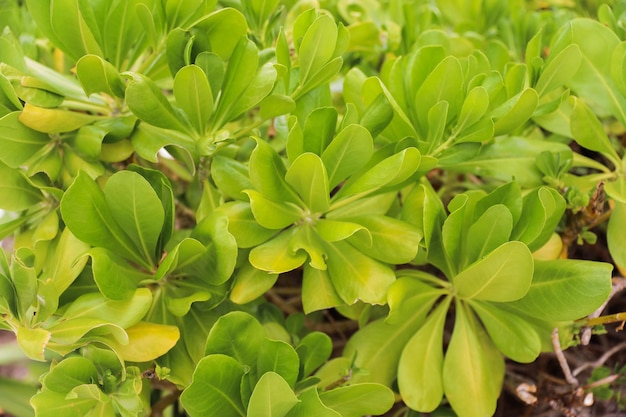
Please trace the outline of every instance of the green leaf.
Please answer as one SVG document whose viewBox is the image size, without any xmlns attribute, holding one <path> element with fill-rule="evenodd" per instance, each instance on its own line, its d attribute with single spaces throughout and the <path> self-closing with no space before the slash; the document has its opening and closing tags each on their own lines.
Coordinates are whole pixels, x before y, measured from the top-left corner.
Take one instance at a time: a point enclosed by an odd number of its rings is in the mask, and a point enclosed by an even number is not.
<svg viewBox="0 0 626 417">
<path fill-rule="evenodd" d="M 578 144 L 590 150 L 602 153 L 606 156 L 615 164 L 620 158 L 613 147 L 601 123 L 593 112 L 584 102 L 579 99 L 572 97 L 574 105 L 570 119 L 570 126 L 572 135 Z"/>
<path fill-rule="evenodd" d="M 451 298 L 447 297 L 432 313 L 416 333 L 412 336 L 403 349 L 398 366 L 398 386 L 404 402 L 412 409 L 427 412 L 435 410 L 442 400 L 444 391 L 442 374 L 444 357 L 443 348 L 443 336 L 446 314 L 448 310 Z"/>
<path fill-rule="evenodd" d="M 252 366 L 256 365 L 259 347 L 265 339 L 265 332 L 261 324 L 252 315 L 242 312 L 235 311 L 226 314 L 220 317 L 211 329 L 206 341 L 205 350 L 206 355 L 220 354 L 227 355 L 235 359 L 240 363 L 244 365 Z"/>
<path fill-rule="evenodd" d="M 547 187 L 541 187 L 524 196 L 524 206 L 520 219 L 514 228 L 511 239 L 518 240 L 524 242 L 532 252 L 537 250 L 547 242 L 560 221 L 566 207 L 565 201 L 558 191 Z"/>
<path fill-rule="evenodd" d="M 2 195 L 0 202 L 0 208 L 4 210 L 15 211 L 19 211 L 27 209 L 39 203 L 43 200 L 43 195 L 37 188 L 33 187 L 29 181 L 25 177 L 21 170 L 12 168 L 0 162 L 0 195 Z"/>
<path fill-rule="evenodd" d="M 556 54 L 551 53 L 548 61 L 542 70 L 535 86 L 535 88 L 540 97 L 556 88 L 560 87 L 568 83 L 571 78 L 575 75 L 579 68 L 582 57 L 580 49 L 576 44 L 571 44 Z"/>
<path fill-rule="evenodd" d="M 249 402 L 247 409 L 247 417 L 284 417 L 299 401 L 291 389 L 288 383 L 279 375 L 273 372 L 268 372 L 262 375 L 255 387 Z"/>
<path fill-rule="evenodd" d="M 480 85 L 471 89 L 465 98 L 458 117 L 459 119 L 454 130 L 461 132 L 480 121 L 488 110 L 489 102 L 489 95 L 486 89 Z"/>
<path fill-rule="evenodd" d="M 346 197 L 356 195 L 363 196 L 374 192 L 383 187 L 388 187 L 400 184 L 414 174 L 419 166 L 421 159 L 420 152 L 415 148 L 408 148 L 384 159 L 355 179 L 346 184 L 335 196 L 336 200 Z"/>
<path fill-rule="evenodd" d="M 509 209 L 502 204 L 497 204 L 488 208 L 480 218 L 470 226 L 467 236 L 467 262 L 471 263 L 479 260 L 498 247 L 508 241 L 513 229 L 513 218 Z"/>
<path fill-rule="evenodd" d="M 120 98 L 124 98 L 125 92 L 125 84 L 116 68 L 109 62 L 96 55 L 84 55 L 76 64 L 76 74 L 86 94 L 89 95 L 102 92 Z"/>
<path fill-rule="evenodd" d="M 324 405 L 319 397 L 318 389 L 312 388 L 301 393 L 297 398 L 301 401 L 295 405 L 287 415 L 287 417 L 341 417 L 341 414 Z"/>
<path fill-rule="evenodd" d="M 218 207 L 217 211 L 222 212 L 227 215 L 229 220 L 228 229 L 231 234 L 235 237 L 238 247 L 243 248 L 248 248 L 256 246 L 266 241 L 276 234 L 276 230 L 264 228 L 256 221 L 252 213 L 249 203 L 241 202 L 228 202 Z"/>
<path fill-rule="evenodd" d="M 494 135 L 498 136 L 503 134 L 510 133 L 520 127 L 530 119 L 536 108 L 538 103 L 539 97 L 537 93 L 534 89 L 526 89 L 495 110 L 494 115 L 495 122 L 494 130 Z"/>
<path fill-rule="evenodd" d="M 84 55 L 91 53 L 102 56 L 102 52 L 94 37 L 94 35 L 81 13 L 79 3 L 73 0 L 46 0 L 42 1 L 31 0 L 27 1 L 28 8 L 39 29 L 58 47 L 75 60 Z"/>
<path fill-rule="evenodd" d="M 12 112 L 0 118 L 0 144 L 3 150 L 0 154 L 0 160 L 12 168 L 17 168 L 21 166 L 42 149 L 46 145 L 50 142 L 49 136 L 31 129 L 27 127 L 18 120 L 20 116 L 20 112 Z"/>
<path fill-rule="evenodd" d="M 384 304 L 386 292 L 395 279 L 393 271 L 385 265 L 365 255 L 346 242 L 335 242 L 327 245 L 328 256 L 327 263 L 330 276 L 337 292 L 347 304 L 353 304 L 359 300 L 367 303 L 378 304 Z"/>
<path fill-rule="evenodd" d="M 557 260 L 553 261 L 535 261 L 535 271 L 532 284 L 526 295 L 522 299 L 512 302 L 511 306 L 539 319 L 548 319 L 552 321 L 568 321 L 575 320 L 590 314 L 606 301 L 611 289 L 611 276 L 612 266 L 608 263 L 574 260 Z"/>
<path fill-rule="evenodd" d="M 213 159 L 211 165 L 211 174 L 214 181 L 218 188 L 228 196 L 235 199 L 241 200 L 245 198 L 244 190 L 253 188 L 252 182 L 248 176 L 248 167 L 242 163 L 234 159 L 217 155 Z"/>
<path fill-rule="evenodd" d="M 458 274 L 454 279 L 454 286 L 459 297 L 463 298 L 501 302 L 506 302 L 520 299 L 528 292 L 533 276 L 533 261 L 531 252 L 522 242 L 506 242 Z"/>
<path fill-rule="evenodd" d="M 299 356 L 302 370 L 301 375 L 305 377 L 309 375 L 329 359 L 333 348 L 331 339 L 327 334 L 320 332 L 312 332 L 303 337 L 296 347 L 296 351 Z"/>
<path fill-rule="evenodd" d="M 277 374 L 290 388 L 294 386 L 298 378 L 300 363 L 298 355 L 292 346 L 285 342 L 277 340 L 272 340 L 266 338 L 259 347 L 256 369 L 256 375 L 263 375 L 269 372 Z"/>
<path fill-rule="evenodd" d="M 254 248 L 250 253 L 249 258 L 250 263 L 255 267 L 264 271 L 278 274 L 290 271 L 299 267 L 305 262 L 308 256 L 306 252 L 301 250 L 294 250 L 291 244 L 292 238 L 297 231 L 294 227 L 281 232 L 275 237 L 263 244 Z"/>
<path fill-rule="evenodd" d="M 306 314 L 310 313 L 314 311 L 326 309 L 345 304 L 342 298 L 338 295 L 332 280 L 327 270 L 316 269 L 309 264 L 304 266 L 302 286 L 302 297 L 303 309 Z"/>
<path fill-rule="evenodd" d="M 333 58 L 338 35 L 338 31 L 337 26 L 332 17 L 328 15 L 322 14 L 315 19 L 306 31 L 297 51 L 300 63 L 300 77 L 302 85 L 323 68 L 323 66 Z"/>
<path fill-rule="evenodd" d="M 388 388 L 382 385 L 373 383 L 363 383 L 361 384 L 349 385 L 326 391 L 320 394 L 320 398 L 325 405 L 341 414 L 344 417 L 360 417 L 364 415 L 378 415 L 383 414 L 389 410 L 394 403 L 394 396 L 392 391 Z"/>
<path fill-rule="evenodd" d="M 624 231 L 626 226 L 626 203 L 621 201 L 616 201 L 613 210 L 609 219 L 607 229 L 607 238 L 608 248 L 612 258 L 617 265 L 621 268 L 626 268 L 626 234 L 622 232 Z"/>
<path fill-rule="evenodd" d="M 135 261 L 141 265 L 145 265 L 146 261 L 139 255 L 132 240 L 115 220 L 107 204 L 104 194 L 96 183 L 85 172 L 81 171 L 64 194 L 61 203 L 61 211 L 63 219 L 74 235 L 83 241 L 94 246 L 100 246 L 122 255 L 126 258 Z"/>
<path fill-rule="evenodd" d="M 250 207 L 255 219 L 262 227 L 270 229 L 282 229 L 295 223 L 306 216 L 305 211 L 300 207 L 292 203 L 281 201 L 274 201 L 265 197 L 264 195 L 254 190 L 246 190 L 244 194 L 247 194 L 250 200 Z"/>
<path fill-rule="evenodd" d="M 209 40 L 212 52 L 216 54 L 224 61 L 228 61 L 235 52 L 237 46 L 246 35 L 248 28 L 246 20 L 242 13 L 233 8 L 227 7 L 215 11 L 198 20 L 195 24 L 196 27 L 204 31 Z"/>
<path fill-rule="evenodd" d="M 417 109 L 429 109 L 426 111 L 418 111 L 417 115 L 419 120 L 421 131 L 426 132 L 432 128 L 429 123 L 429 119 L 430 109 L 438 103 L 443 101 L 448 103 L 450 107 L 455 108 L 458 100 L 457 96 L 462 88 L 464 79 L 462 67 L 458 59 L 453 56 L 448 56 L 441 61 L 437 65 L 422 83 L 417 91 L 413 100 L 413 106 Z"/>
<path fill-rule="evenodd" d="M 196 65 L 189 65 L 180 69 L 176 74 L 173 87 L 177 105 L 185 112 L 191 124 L 199 134 L 203 134 L 207 131 L 209 119 L 213 111 L 213 97 L 210 85 L 206 75 L 200 67 Z"/>
<path fill-rule="evenodd" d="M 503 354 L 517 362 L 526 363 L 533 362 L 538 356 L 541 351 L 542 344 L 539 335 L 532 325 L 521 317 L 498 305 L 484 302 L 470 301 L 471 307 L 477 314 L 495 345 Z"/>
<path fill-rule="evenodd" d="M 135 73 L 126 73 L 130 80 L 127 85 L 125 98 L 129 109 L 141 120 L 154 126 L 166 129 L 170 129 L 182 132 L 186 132 L 187 128 L 181 120 L 172 106 L 155 83 L 149 78 L 143 75 Z"/>
<path fill-rule="evenodd" d="M 474 417 L 493 415 L 496 409 L 496 402 L 501 390 L 505 370 L 504 361 L 500 354 L 489 339 L 471 311 L 461 304 L 457 303 L 455 324 L 451 339 L 445 356 L 443 368 L 443 379 L 445 395 L 455 411 L 462 416 Z"/>
<path fill-rule="evenodd" d="M 239 104 L 238 101 L 249 87 L 254 79 L 258 66 L 258 51 L 253 42 L 243 37 L 237 45 L 228 63 L 223 84 L 222 93 L 216 105 L 214 118 L 216 126 L 221 126 L 227 121 L 238 114 L 241 110 L 235 110 Z"/>
<path fill-rule="evenodd" d="M 70 305 L 65 311 L 61 320 L 77 319 L 82 317 L 103 320 L 117 325 L 123 328 L 127 328 L 137 323 L 145 316 L 149 309 L 152 302 L 152 294 L 150 290 L 146 288 L 137 289 L 131 299 L 120 301 L 107 299 L 99 293 L 91 293 L 83 294 L 70 304 Z"/>
<path fill-rule="evenodd" d="M 230 294 L 230 300 L 237 304 L 246 304 L 262 296 L 268 290 L 273 287 L 278 278 L 278 274 L 269 273 L 255 268 L 247 262 L 235 274 L 233 278 L 233 285 Z"/>
<path fill-rule="evenodd" d="M 284 178 L 286 173 L 285 165 L 280 157 L 272 147 L 259 137 L 256 141 L 256 146 L 250 157 L 249 166 L 249 176 L 256 190 L 269 199 L 275 201 L 298 203 L 299 199 L 292 189 L 286 182 Z"/>
<path fill-rule="evenodd" d="M 579 46 L 582 57 L 578 70 L 573 77 L 569 78 L 566 85 L 572 89 L 579 97 L 583 97 L 593 104 L 594 111 L 601 116 L 613 114 L 622 124 L 626 124 L 626 98 L 619 91 L 611 77 L 611 64 L 613 53 L 619 46 L 620 40 L 612 30 L 596 20 L 579 18 L 571 20 L 558 31 L 554 39 L 551 49 L 551 56 L 557 56 L 572 44 Z"/>
<path fill-rule="evenodd" d="M 203 417 L 246 416 L 245 410 L 241 401 L 240 386 L 244 372 L 242 366 L 234 359 L 228 356 L 219 354 L 214 354 L 205 357 L 199 362 L 193 375 L 193 381 L 183 392 L 181 396 L 181 405 L 191 417 Z"/>
<path fill-rule="evenodd" d="M 92 260 L 92 269 L 95 283 L 102 294 L 111 299 L 116 300 L 124 300 L 130 298 L 134 294 L 138 284 L 143 280 L 152 279 L 151 275 L 146 274 L 139 271 L 118 255 L 104 248 L 93 248 L 88 252 Z"/>
<path fill-rule="evenodd" d="M 138 173 L 127 170 L 118 172 L 111 176 L 106 183 L 104 190 L 105 200 L 111 214 L 132 241 L 134 246 L 148 264 L 153 264 L 160 257 L 160 253 L 156 253 L 157 245 L 164 224 L 165 214 L 161 201 L 148 181 Z"/>
<path fill-rule="evenodd" d="M 416 280 L 405 278 L 399 278 L 391 287 L 389 291 L 389 301 L 391 305 L 393 297 L 411 295 L 411 299 L 399 301 L 401 311 L 397 313 L 399 319 L 394 321 L 381 319 L 372 322 L 355 333 L 349 340 L 343 352 L 343 358 L 355 358 L 355 365 L 366 372 L 353 375 L 354 382 L 375 382 L 390 386 L 395 379 L 402 351 L 406 344 L 421 327 L 432 306 L 439 297 L 440 293 L 433 293 L 432 288 L 418 282 L 417 290 L 413 292 L 410 284 Z M 423 291 L 425 286 L 427 291 Z"/>
<path fill-rule="evenodd" d="M 283 95 L 273 94 L 263 98 L 260 104 L 259 115 L 264 120 L 268 120 L 292 112 L 296 109 L 296 103 L 291 97 Z"/>
<path fill-rule="evenodd" d="M 372 137 L 366 129 L 359 125 L 350 125 L 340 131 L 337 135 L 323 152 L 321 156 L 328 173 L 329 187 L 333 188 L 346 178 L 355 173 L 364 166 L 369 161 L 373 154 L 373 142 Z"/>
<path fill-rule="evenodd" d="M 329 206 L 329 186 L 327 174 L 322 160 L 318 155 L 308 152 L 297 157 L 287 171 L 285 177 L 285 181 L 292 186 L 302 199 L 307 208 L 313 213 L 321 213 L 327 211 Z"/>
<path fill-rule="evenodd" d="M 419 229 L 405 222 L 386 216 L 369 215 L 365 216 L 350 218 L 350 222 L 363 226 L 370 234 L 360 233 L 352 234 L 347 241 L 360 251 L 369 256 L 380 261 L 392 264 L 400 264 L 407 263 L 414 259 L 423 236 Z"/>
</svg>

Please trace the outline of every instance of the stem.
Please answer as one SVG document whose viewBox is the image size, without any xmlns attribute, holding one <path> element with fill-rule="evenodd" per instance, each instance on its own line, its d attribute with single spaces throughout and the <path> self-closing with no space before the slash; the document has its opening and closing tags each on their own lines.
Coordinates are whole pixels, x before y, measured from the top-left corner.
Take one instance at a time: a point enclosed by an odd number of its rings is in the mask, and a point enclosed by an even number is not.
<svg viewBox="0 0 626 417">
<path fill-rule="evenodd" d="M 576 387 L 579 385 L 579 381 L 574 377 L 560 345 L 559 336 L 557 327 L 555 327 L 552 333 L 552 344 L 556 356 L 560 366 L 564 374 L 565 378 L 568 383 L 574 387 Z"/>
<path fill-rule="evenodd" d="M 613 314 L 597 317 L 589 318 L 585 320 L 585 326 L 591 327 L 601 325 L 612 323 L 622 322 L 626 322 L 626 312 L 621 312 Z"/>
</svg>

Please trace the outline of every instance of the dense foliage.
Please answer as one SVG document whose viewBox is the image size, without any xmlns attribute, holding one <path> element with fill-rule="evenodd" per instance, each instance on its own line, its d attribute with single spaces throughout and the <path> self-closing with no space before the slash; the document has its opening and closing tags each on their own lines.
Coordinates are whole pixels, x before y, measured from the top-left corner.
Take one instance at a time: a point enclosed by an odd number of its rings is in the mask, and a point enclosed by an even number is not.
<svg viewBox="0 0 626 417">
<path fill-rule="evenodd" d="M 14 332 L 19 347 L 41 374 L 40 385 L 19 384 L 0 392 L 0 405 L 17 416 L 192 416 L 355 417 L 389 412 L 408 417 L 435 411 L 466 417 L 493 415 L 504 384 L 506 361 L 533 363 L 541 353 L 577 344 L 589 316 L 609 299 L 613 266 L 626 269 L 626 143 L 626 4 L 504 1 L 330 0 L 1 0 L 0 9 L 0 155 L 0 208 L 5 212 L 0 228 L 0 328 Z M 595 226 L 605 231 L 612 262 L 569 258 L 572 246 L 596 241 Z M 338 321 L 359 324 L 346 330 L 343 348 L 328 329 Z M 291 293 L 296 302 L 286 302 L 281 293 Z"/>
</svg>

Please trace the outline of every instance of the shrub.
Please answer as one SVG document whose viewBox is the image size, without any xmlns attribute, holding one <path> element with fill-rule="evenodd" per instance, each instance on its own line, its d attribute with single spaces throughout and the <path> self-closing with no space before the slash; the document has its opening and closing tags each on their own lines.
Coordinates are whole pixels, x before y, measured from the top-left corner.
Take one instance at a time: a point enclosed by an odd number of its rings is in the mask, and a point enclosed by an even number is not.
<svg viewBox="0 0 626 417">
<path fill-rule="evenodd" d="M 5 249 L 0 252 L 0 328 L 12 331 L 23 354 L 43 364 L 39 386 L 23 385 L 19 393 L 0 394 L 0 403 L 18 416 L 267 416 L 290 417 L 379 415 L 394 407 L 401 416 L 451 407 L 459 417 L 493 415 L 502 390 L 506 360 L 531 364 L 543 352 L 576 344 L 586 316 L 597 311 L 610 297 L 612 264 L 595 260 L 568 259 L 568 248 L 596 238 L 593 227 L 605 227 L 610 255 L 617 268 L 626 268 L 626 182 L 623 144 L 617 140 L 626 125 L 626 97 L 623 5 L 542 10 L 520 1 L 471 2 L 235 0 L 135 0 L 131 1 L 9 0 L 1 2 L 0 73 L 0 209 L 6 210 L 0 231 Z M 349 324 L 343 349 L 329 327 L 337 320 Z M 296 294 L 296 303 L 286 302 L 280 292 Z"/>
</svg>

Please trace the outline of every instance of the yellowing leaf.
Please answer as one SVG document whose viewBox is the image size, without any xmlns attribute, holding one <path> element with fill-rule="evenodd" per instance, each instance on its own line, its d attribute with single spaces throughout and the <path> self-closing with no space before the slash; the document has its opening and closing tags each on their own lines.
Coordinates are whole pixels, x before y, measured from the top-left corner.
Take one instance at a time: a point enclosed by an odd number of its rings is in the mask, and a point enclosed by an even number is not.
<svg viewBox="0 0 626 417">
<path fill-rule="evenodd" d="M 127 345 L 122 345 L 116 342 L 110 342 L 113 348 L 125 361 L 134 362 L 145 362 L 153 360 L 163 355 L 173 348 L 180 336 L 179 327 L 146 322 L 140 322 L 125 330 L 129 337 L 129 341 Z"/>
</svg>

